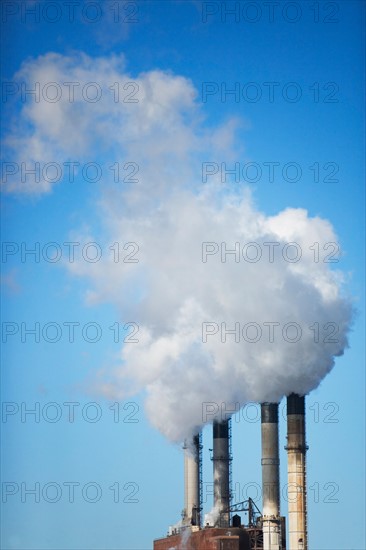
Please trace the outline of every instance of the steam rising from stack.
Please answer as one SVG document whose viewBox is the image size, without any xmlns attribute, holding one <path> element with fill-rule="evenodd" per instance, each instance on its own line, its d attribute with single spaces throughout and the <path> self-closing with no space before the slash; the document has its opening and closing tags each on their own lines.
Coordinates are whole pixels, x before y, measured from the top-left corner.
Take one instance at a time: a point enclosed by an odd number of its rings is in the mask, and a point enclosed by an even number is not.
<svg viewBox="0 0 366 550">
<path fill-rule="evenodd" d="M 122 347 L 117 368 L 102 372 L 95 389 L 113 400 L 144 391 L 146 396 L 146 410 L 153 425 L 172 441 L 181 442 L 196 436 L 205 421 L 202 415 L 202 403 L 262 402 L 262 433 L 264 438 L 262 472 L 264 482 L 277 478 L 277 431 L 273 405 L 288 395 L 288 439 L 289 481 L 306 487 L 305 442 L 303 396 L 315 388 L 334 366 L 334 357 L 343 355 L 352 318 L 352 307 L 342 294 L 342 274 L 334 271 L 319 252 L 337 250 L 337 237 L 330 223 L 299 208 L 289 208 L 269 217 L 254 207 L 247 187 L 223 183 L 219 174 L 202 181 L 202 162 L 215 157 L 233 163 L 242 155 L 234 148 L 237 120 L 207 128 L 196 98 L 198 94 L 191 81 L 181 76 L 159 71 L 148 71 L 133 77 L 126 73 L 124 56 L 92 59 L 82 53 L 65 56 L 49 53 L 25 62 L 15 77 L 32 90 L 36 82 L 42 88 L 52 79 L 59 82 L 77 81 L 82 85 L 98 81 L 108 98 L 111 82 L 136 82 L 140 98 L 134 103 L 108 101 L 90 104 L 79 97 L 70 103 L 65 96 L 55 103 L 50 118 L 50 103 L 43 101 L 24 104 L 6 140 L 12 158 L 27 165 L 50 157 L 61 164 L 69 157 L 87 162 L 95 153 L 102 154 L 108 168 L 130 164 L 138 167 L 139 173 L 133 184 L 116 185 L 111 172 L 110 181 L 104 181 L 96 210 L 104 232 L 104 242 L 89 233 L 73 235 L 79 243 L 100 242 L 107 251 L 111 243 L 136 243 L 138 254 L 130 265 L 110 254 L 91 264 L 79 257 L 67 266 L 74 274 L 91 280 L 87 295 L 88 303 L 107 301 L 119 307 L 122 320 L 131 319 L 138 324 L 138 343 L 127 343 Z M 227 499 L 228 457 L 223 424 L 214 423 L 214 441 L 215 497 L 218 507 L 224 509 Z M 227 336 L 225 341 L 218 335 L 202 340 L 202 324 L 208 322 L 233 329 L 237 324 L 255 323 L 262 330 L 256 342 Z M 289 505 L 291 550 L 307 546 L 305 493 L 298 507 Z M 266 493 L 264 503 L 267 533 L 273 533 L 279 513 L 277 494 L 271 498 Z M 48 192 L 52 186 L 49 180 L 26 185 L 12 178 L 6 189 L 38 194 Z M 197 500 L 197 484 L 195 480 L 187 490 L 186 511 L 188 521 L 195 522 L 193 511 Z M 202 245 L 208 242 L 236 254 L 213 255 L 202 261 Z M 197 461 L 194 452 L 185 462 L 191 480 L 197 479 Z M 255 261 L 236 252 L 253 242 L 259 255 Z M 286 339 L 282 329 L 289 324 L 300 328 L 298 340 Z M 297 260 L 293 261 L 283 251 L 291 242 L 297 246 Z M 84 121 L 76 134 L 73 129 L 80 117 Z M 270 338 L 269 325 L 276 329 Z"/>
<path fill-rule="evenodd" d="M 306 462 L 305 455 L 307 450 L 305 430 L 305 397 L 292 393 L 287 399 L 287 443 L 286 447 L 288 454 L 288 498 L 289 550 L 308 550 L 307 528 L 306 485 Z M 261 403 L 262 490 L 263 500 L 262 514 L 263 550 L 284 550 L 286 537 L 285 520 L 280 514 L 280 497 L 278 403 Z M 230 433 L 228 420 L 214 420 L 213 425 L 213 468 L 214 508 L 207 516 L 213 526 L 223 528 L 230 527 L 230 515 L 232 503 L 230 499 Z M 185 446 L 185 510 L 184 525 L 200 525 L 200 509 L 196 504 L 201 502 L 200 493 L 200 438 L 196 435 L 191 442 L 190 447 Z"/>
<path fill-rule="evenodd" d="M 203 165 L 214 158 L 221 159 L 228 168 L 245 155 L 241 142 L 235 135 L 240 122 L 232 118 L 221 124 L 205 122 L 204 107 L 195 99 L 200 95 L 189 79 L 167 72 L 153 70 L 131 76 L 127 73 L 124 55 L 94 58 L 75 52 L 67 56 L 50 53 L 25 61 L 14 79 L 33 89 L 36 83 L 42 88 L 49 83 L 49 74 L 57 82 L 79 81 L 81 89 L 88 83 L 97 81 L 103 90 L 103 101 L 89 104 L 78 92 L 71 103 L 65 95 L 53 105 L 43 99 L 24 104 L 5 140 L 9 158 L 29 165 L 50 158 L 61 163 L 77 155 L 80 162 L 87 162 L 97 154 L 106 165 L 95 214 L 98 237 L 93 235 L 93 230 L 74 232 L 72 241 L 100 243 L 107 252 L 111 243 L 121 243 L 119 254 L 103 254 L 99 261 L 91 264 L 80 256 L 66 266 L 74 273 L 91 281 L 86 297 L 89 303 L 110 302 L 119 308 L 121 320 L 132 320 L 138 324 L 138 344 L 124 344 L 116 370 L 108 369 L 96 381 L 96 390 L 113 399 L 145 391 L 146 410 L 153 425 L 171 440 L 179 442 L 195 435 L 203 424 L 202 402 L 276 402 L 293 391 L 303 396 L 316 387 L 334 365 L 334 357 L 344 353 L 352 315 L 350 305 L 341 292 L 342 276 L 323 260 L 331 253 L 333 263 L 337 258 L 338 240 L 330 223 L 299 208 L 289 208 L 268 217 L 252 204 L 250 193 L 243 181 L 239 186 L 224 173 L 203 177 Z M 224 323 L 231 329 L 237 324 L 258 323 L 263 335 L 254 343 L 229 337 L 224 344 L 218 335 L 202 342 L 203 322 Z M 135 103 L 110 101 L 110 82 L 136 82 L 138 97 Z M 22 183 L 15 174 L 6 185 L 6 190 L 33 193 L 47 193 L 53 184 L 43 178 L 40 183 Z M 118 186 L 110 165 L 124 167 L 126 162 L 139 170 L 132 178 Z M 202 244 L 206 242 L 216 243 L 220 249 L 240 250 L 239 254 L 216 254 L 202 262 Z M 286 341 L 282 332 L 287 323 L 297 323 L 302 331 L 297 343 Z M 259 258 L 253 262 L 240 252 L 249 243 L 254 243 Z M 290 243 L 295 243 L 298 259 L 294 262 L 283 250 Z M 123 243 L 136 243 L 138 253 L 132 256 L 134 263 L 125 263 L 126 257 L 137 249 L 123 249 Z M 272 342 L 264 323 L 274 323 L 277 328 Z M 81 117 L 84 123 L 74 132 L 75 121 Z"/>
<path fill-rule="evenodd" d="M 146 410 L 152 424 L 172 441 L 180 442 L 198 432 L 204 423 L 202 412 L 203 403 L 220 403 L 277 402 L 293 392 L 303 395 L 316 388 L 333 366 L 335 356 L 342 355 L 348 344 L 347 338 L 352 316 L 352 308 L 341 292 L 341 275 L 329 269 L 329 264 L 315 262 L 310 247 L 316 242 L 323 243 L 337 241 L 330 224 L 318 218 L 309 218 L 304 210 L 288 209 L 274 217 L 265 217 L 252 206 L 246 194 L 221 196 L 212 189 L 206 188 L 196 194 L 177 190 L 144 216 L 119 220 L 120 239 L 141 242 L 141 262 L 131 267 L 129 278 L 124 272 L 119 283 L 126 318 L 136 319 L 139 326 L 138 345 L 125 345 L 121 351 L 121 363 L 108 382 L 106 375 L 98 390 L 110 397 L 126 398 L 126 387 L 133 393 L 145 389 Z M 303 253 L 298 263 L 290 263 L 279 254 L 272 263 L 264 260 L 254 263 L 237 263 L 231 255 L 223 262 L 215 256 L 202 263 L 201 248 L 204 241 L 235 243 L 255 242 L 265 250 L 265 242 L 297 242 Z M 237 322 L 242 327 L 247 323 L 257 324 L 262 332 L 254 343 L 222 331 L 202 341 L 203 323 L 212 322 L 233 332 Z M 296 328 L 284 334 L 283 329 L 288 323 Z M 134 303 L 124 301 L 132 293 L 137 297 Z M 273 339 L 269 333 L 269 324 L 274 328 Z"/>
</svg>

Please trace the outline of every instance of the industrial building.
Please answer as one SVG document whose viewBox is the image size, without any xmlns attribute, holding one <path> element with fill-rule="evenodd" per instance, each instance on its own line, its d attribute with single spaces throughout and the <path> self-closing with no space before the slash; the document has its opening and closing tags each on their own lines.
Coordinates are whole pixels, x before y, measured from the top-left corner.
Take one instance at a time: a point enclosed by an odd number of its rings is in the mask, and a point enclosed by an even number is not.
<svg viewBox="0 0 366 550">
<path fill-rule="evenodd" d="M 184 509 L 181 522 L 178 527 L 170 528 L 168 536 L 154 541 L 154 550 L 308 550 L 306 494 L 306 453 L 307 449 L 305 427 L 305 397 L 293 393 L 287 397 L 287 442 L 286 446 L 288 462 L 288 517 L 281 516 L 280 507 L 280 493 L 278 407 L 278 403 L 261 403 L 261 459 L 262 481 L 262 508 L 261 512 L 252 499 L 237 503 L 231 502 L 231 436 L 229 420 L 213 421 L 213 477 L 214 495 L 213 520 L 204 526 L 202 519 L 202 447 L 200 434 L 196 434 L 191 440 L 185 443 L 184 471 L 185 493 Z M 248 518 L 246 524 L 242 524 L 241 511 L 246 513 Z M 286 522 L 288 526 L 288 537 L 286 541 Z"/>
</svg>

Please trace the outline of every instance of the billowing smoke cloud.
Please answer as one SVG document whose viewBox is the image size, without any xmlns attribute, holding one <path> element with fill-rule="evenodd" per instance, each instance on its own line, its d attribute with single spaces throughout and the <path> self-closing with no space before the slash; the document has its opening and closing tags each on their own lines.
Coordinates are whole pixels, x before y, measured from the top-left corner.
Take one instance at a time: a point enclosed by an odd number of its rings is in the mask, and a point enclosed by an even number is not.
<svg viewBox="0 0 366 550">
<path fill-rule="evenodd" d="M 232 119 L 217 128 L 209 128 L 195 99 L 196 91 L 188 79 L 157 71 L 135 76 L 139 91 L 139 102 L 133 105 L 100 102 L 95 109 L 91 104 L 61 103 L 54 109 L 59 119 L 50 126 L 44 124 L 50 115 L 50 105 L 41 102 L 23 110 L 19 129 L 9 137 L 8 144 L 18 145 L 26 158 L 35 159 L 46 142 L 49 155 L 71 155 L 74 148 L 83 159 L 100 142 L 101 156 L 112 153 L 117 161 L 133 160 L 139 166 L 138 181 L 117 186 L 105 180 L 98 208 L 98 223 L 102 222 L 104 250 L 108 250 L 108 243 L 121 243 L 120 262 L 110 253 L 93 265 L 81 260 L 69 265 L 73 273 L 88 280 L 87 300 L 93 304 L 104 301 L 113 302 L 119 309 L 122 321 L 133 321 L 138 325 L 137 342 L 124 344 L 120 353 L 120 363 L 98 377 L 97 390 L 110 398 L 121 398 L 144 390 L 146 410 L 152 424 L 173 441 L 181 441 L 213 418 L 222 403 L 276 401 L 291 392 L 305 394 L 316 388 L 333 366 L 335 357 L 343 354 L 352 317 L 352 308 L 342 291 L 343 279 L 335 264 L 340 255 L 338 239 L 328 220 L 310 216 L 305 209 L 287 208 L 273 216 L 267 216 L 254 205 L 248 189 L 235 187 L 212 175 L 204 184 L 201 177 L 202 162 L 225 159 L 228 163 L 238 154 L 233 145 L 238 122 Z M 105 91 L 111 82 L 133 80 L 124 71 L 123 60 L 114 58 L 91 61 L 85 56 L 70 58 L 50 54 L 23 66 L 22 73 L 29 80 L 49 78 L 48 71 L 60 82 L 81 76 L 86 81 L 99 81 Z M 72 127 L 78 108 L 82 108 L 81 124 L 70 142 L 63 130 Z M 78 235 L 78 240 L 100 241 L 90 228 L 88 235 Z M 28 192 L 49 191 L 50 185 L 27 187 Z M 135 263 L 122 262 L 132 250 Z M 129 249 L 123 251 L 123 243 L 136 243 Z"/>
</svg>

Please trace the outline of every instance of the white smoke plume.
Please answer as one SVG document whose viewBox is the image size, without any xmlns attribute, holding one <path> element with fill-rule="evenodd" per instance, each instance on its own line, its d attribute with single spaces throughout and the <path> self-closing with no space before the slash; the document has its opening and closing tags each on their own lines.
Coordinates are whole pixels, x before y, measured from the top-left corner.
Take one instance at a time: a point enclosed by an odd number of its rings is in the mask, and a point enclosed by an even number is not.
<svg viewBox="0 0 366 550">
<path fill-rule="evenodd" d="M 218 199 L 213 195 L 177 190 L 172 197 L 167 197 L 145 217 L 133 217 L 118 221 L 120 239 L 133 239 L 140 244 L 141 261 L 129 271 L 120 266 L 120 292 L 125 294 L 128 287 L 136 298 L 133 304 L 122 298 L 122 309 L 139 324 L 138 344 L 126 344 L 121 351 L 121 362 L 112 381 L 101 388 L 108 396 L 122 396 L 126 385 L 134 391 L 146 389 L 146 410 L 153 424 L 172 440 L 179 441 L 196 432 L 203 421 L 213 419 L 203 414 L 216 408 L 212 404 L 275 401 L 292 392 L 304 394 L 315 388 L 334 365 L 334 358 L 342 354 L 347 345 L 347 334 L 351 318 L 351 306 L 342 296 L 340 274 L 331 270 L 328 263 L 314 261 L 313 244 L 318 243 L 321 250 L 329 243 L 338 243 L 331 225 L 325 220 L 309 217 L 306 211 L 299 209 L 287 209 L 276 216 L 267 217 L 255 209 L 245 194 Z M 231 254 L 222 262 L 219 253 L 207 257 L 207 262 L 202 261 L 202 242 L 227 243 L 228 249 L 251 242 L 259 246 L 263 256 L 257 263 L 241 260 L 237 263 Z M 117 270 L 101 264 L 93 276 L 95 299 L 112 292 Z M 295 242 L 303 254 L 299 262 L 293 263 L 283 257 L 282 252 L 289 242 Z M 276 243 L 273 262 L 268 260 L 266 243 Z M 227 334 L 225 343 L 222 322 L 229 331 L 239 326 L 236 334 Z M 75 267 L 85 276 L 83 264 Z"/>
<path fill-rule="evenodd" d="M 125 63 L 122 57 L 91 59 L 81 54 L 70 57 L 49 54 L 24 64 L 19 73 L 28 83 L 49 80 L 60 82 L 79 80 L 100 82 L 104 92 L 115 82 L 135 81 L 138 85 L 139 102 L 132 105 L 107 101 L 94 104 L 62 101 L 56 104 L 40 102 L 25 107 L 7 140 L 7 147 L 17 150 L 22 158 L 35 161 L 48 154 L 47 160 L 70 159 L 74 153 L 84 160 L 99 146 L 101 156 L 121 162 L 132 160 L 139 166 L 138 181 L 117 185 L 105 178 L 101 187 L 98 208 L 98 225 L 102 225 L 104 250 L 108 250 L 108 243 L 121 243 L 121 258 L 127 256 L 122 243 L 137 243 L 136 263 L 115 262 L 112 254 L 103 256 L 100 262 L 91 264 L 80 259 L 68 266 L 73 274 L 88 280 L 87 300 L 91 304 L 106 301 L 119 307 L 121 321 L 132 321 L 138 324 L 137 343 L 125 343 L 121 349 L 119 363 L 103 372 L 95 383 L 97 391 L 111 398 L 121 398 L 144 391 L 146 411 L 152 424 L 172 441 L 181 441 L 195 433 L 207 420 L 207 404 L 238 403 L 275 401 L 292 392 L 305 394 L 316 388 L 334 365 L 334 359 L 345 351 L 352 317 L 352 307 L 342 292 L 343 276 L 333 267 L 340 256 L 338 240 L 330 221 L 309 215 L 305 209 L 288 207 L 274 216 L 267 216 L 254 205 L 249 190 L 243 186 L 223 184 L 219 177 L 201 178 L 202 162 L 222 159 L 229 163 L 244 153 L 233 145 L 239 121 L 230 120 L 213 128 L 206 123 L 193 84 L 186 78 L 159 71 L 151 71 L 133 77 L 125 72 Z M 24 183 L 22 190 L 29 193 L 49 192 L 52 187 L 47 181 L 36 185 Z M 79 234 L 72 240 L 98 240 L 91 225 L 87 235 Z M 13 179 L 8 184 L 8 191 L 19 191 L 21 184 Z M 237 332 L 223 337 L 224 328 Z M 225 256 L 225 247 L 236 252 Z M 75 120 L 81 120 L 76 133 Z"/>
<path fill-rule="evenodd" d="M 206 525 L 212 526 L 212 527 L 216 525 L 220 515 L 220 511 L 219 504 L 216 504 L 204 517 L 204 526 L 208 526 Z"/>
<path fill-rule="evenodd" d="M 190 527 L 183 524 L 183 520 L 180 520 L 175 524 L 169 527 L 169 535 L 180 535 L 180 540 L 177 547 L 175 546 L 168 549 L 169 550 L 190 550 L 189 542 L 191 537 L 192 532 Z"/>
<path fill-rule="evenodd" d="M 189 528 L 184 528 L 181 534 L 181 539 L 180 544 L 178 550 L 189 550 L 190 548 L 189 542 L 191 535 L 191 529 Z"/>
</svg>

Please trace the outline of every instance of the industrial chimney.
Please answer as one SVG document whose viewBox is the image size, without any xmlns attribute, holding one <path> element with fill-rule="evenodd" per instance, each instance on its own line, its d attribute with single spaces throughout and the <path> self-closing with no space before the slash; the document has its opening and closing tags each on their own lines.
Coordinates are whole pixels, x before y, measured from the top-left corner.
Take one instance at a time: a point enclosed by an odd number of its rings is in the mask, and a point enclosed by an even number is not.
<svg viewBox="0 0 366 550">
<path fill-rule="evenodd" d="M 229 420 L 213 421 L 213 466 L 214 488 L 214 507 L 219 513 L 214 527 L 230 527 L 230 461 L 231 460 L 229 448 Z"/>
<path fill-rule="evenodd" d="M 185 441 L 184 450 L 184 466 L 185 488 L 185 504 L 183 522 L 186 525 L 200 526 L 201 522 L 201 500 L 200 496 L 201 476 L 201 438 L 200 434 L 196 434 L 190 441 Z"/>
<path fill-rule="evenodd" d="M 290 550 L 308 550 L 307 531 L 306 482 L 306 452 L 308 448 L 306 445 L 305 428 L 305 397 L 296 394 L 292 394 L 287 397 L 287 444 L 286 448 L 288 457 L 288 512 L 289 534 L 289 546 Z"/>
<path fill-rule="evenodd" d="M 279 443 L 278 420 L 278 403 L 261 403 L 261 426 L 262 448 L 262 460 L 261 458 L 262 471 L 263 517 L 262 515 L 263 537 L 263 550 L 282 550 L 281 522 L 280 513 L 279 465 Z"/>
</svg>

